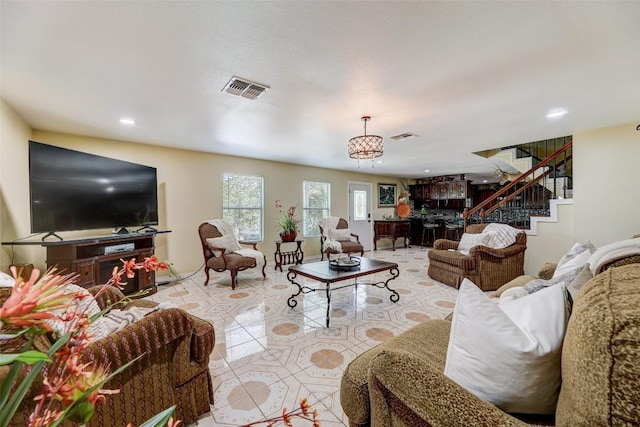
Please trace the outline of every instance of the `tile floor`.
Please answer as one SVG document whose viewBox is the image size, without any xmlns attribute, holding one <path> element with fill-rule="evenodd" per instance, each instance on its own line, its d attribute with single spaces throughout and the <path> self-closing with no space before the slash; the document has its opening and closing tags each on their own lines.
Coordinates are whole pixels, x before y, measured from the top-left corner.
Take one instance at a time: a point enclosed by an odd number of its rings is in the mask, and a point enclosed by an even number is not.
<svg viewBox="0 0 640 427">
<path fill-rule="evenodd" d="M 347 364 L 362 352 L 429 318 L 443 318 L 452 312 L 457 290 L 428 278 L 426 272 L 427 248 L 413 248 L 368 252 L 364 256 L 399 263 L 400 276 L 389 285 L 400 294 L 400 300 L 394 304 L 389 299 L 389 291 L 371 286 L 349 287 L 332 292 L 331 326 L 325 328 L 326 298 L 322 291 L 299 296 L 297 306 L 291 309 L 286 303 L 294 288 L 286 278 L 286 267 L 283 274 L 275 270 L 273 261 L 268 258 L 266 281 L 257 269 L 241 272 L 236 290 L 231 291 L 229 274 L 213 274 L 207 287 L 203 286 L 204 275 L 201 271 L 179 283 L 160 286 L 158 293 L 148 298 L 158 301 L 169 301 L 195 315 L 212 322 L 216 332 L 216 342 L 209 365 L 214 383 L 215 401 L 210 414 L 206 414 L 197 422 L 198 426 L 238 426 L 279 414 L 283 407 L 294 408 L 304 396 L 319 412 L 324 427 L 349 425 L 341 407 L 339 393 L 341 375 Z M 361 281 L 373 278 L 377 281 L 390 277 L 388 272 L 365 277 Z M 313 288 L 319 283 L 301 278 Z M 301 426 L 311 423 L 294 423 Z"/>
</svg>

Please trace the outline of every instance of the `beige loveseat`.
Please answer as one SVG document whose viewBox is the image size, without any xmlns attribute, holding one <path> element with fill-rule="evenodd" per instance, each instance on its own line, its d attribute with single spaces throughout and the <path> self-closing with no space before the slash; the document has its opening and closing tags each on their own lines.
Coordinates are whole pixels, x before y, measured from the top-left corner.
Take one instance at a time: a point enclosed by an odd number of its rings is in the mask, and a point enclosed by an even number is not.
<svg viewBox="0 0 640 427">
<path fill-rule="evenodd" d="M 640 421 L 640 263 L 607 269 L 589 281 L 580 292 L 579 297 L 574 303 L 562 350 L 562 383 L 555 416 L 544 416 L 507 414 L 492 404 L 473 395 L 443 375 L 451 324 L 445 320 L 431 320 L 418 325 L 398 336 L 360 355 L 348 367 L 344 373 L 341 386 L 341 404 L 351 426 L 523 426 L 533 424 L 568 426 L 638 425 Z"/>
</svg>

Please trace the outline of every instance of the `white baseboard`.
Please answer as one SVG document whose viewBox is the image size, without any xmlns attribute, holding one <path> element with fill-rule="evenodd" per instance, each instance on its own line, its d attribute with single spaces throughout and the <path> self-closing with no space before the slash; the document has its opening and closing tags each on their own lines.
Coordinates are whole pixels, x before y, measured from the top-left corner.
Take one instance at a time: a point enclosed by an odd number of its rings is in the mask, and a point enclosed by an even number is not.
<svg viewBox="0 0 640 427">
<path fill-rule="evenodd" d="M 550 202 L 550 216 L 530 216 L 530 228 L 526 232 L 527 235 L 537 235 L 537 227 L 538 223 L 546 222 L 547 223 L 553 223 L 558 222 L 558 205 L 568 205 L 573 204 L 573 199 L 551 199 Z"/>
</svg>

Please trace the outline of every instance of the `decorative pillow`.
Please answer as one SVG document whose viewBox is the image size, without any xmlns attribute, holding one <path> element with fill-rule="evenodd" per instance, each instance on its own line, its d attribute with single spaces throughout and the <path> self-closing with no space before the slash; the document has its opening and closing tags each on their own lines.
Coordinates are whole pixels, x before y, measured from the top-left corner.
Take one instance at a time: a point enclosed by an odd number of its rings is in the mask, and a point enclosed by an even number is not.
<svg viewBox="0 0 640 427">
<path fill-rule="evenodd" d="M 546 280 L 548 280 L 552 278 L 554 273 L 557 266 L 557 263 L 553 263 L 547 262 L 540 268 L 537 274 L 538 278 Z"/>
<path fill-rule="evenodd" d="M 579 292 L 584 285 L 594 277 L 591 271 L 589 264 L 587 263 L 576 277 L 567 285 L 567 289 L 571 296 L 574 303 L 577 299 L 577 297 Z"/>
<path fill-rule="evenodd" d="M 341 241 L 348 241 L 352 240 L 350 235 L 351 233 L 349 229 L 348 228 L 346 229 L 329 229 L 328 232 L 328 237 L 330 240 Z"/>
<path fill-rule="evenodd" d="M 563 275 L 569 271 L 579 267 L 581 269 L 588 261 L 591 254 L 595 249 L 589 240 L 582 243 L 575 243 L 571 249 L 560 259 L 552 277 L 555 278 Z"/>
<path fill-rule="evenodd" d="M 12 276 L 0 271 L 0 287 L 13 287 L 15 283 L 15 281 Z"/>
<path fill-rule="evenodd" d="M 567 283 L 564 279 L 563 281 L 564 275 L 559 278 L 553 278 L 549 280 L 535 279 L 526 284 L 523 289 L 527 294 L 531 294 L 539 291 L 545 288 L 558 285 L 564 285 Z M 579 268 L 576 272 L 576 276 L 580 272 Z"/>
<path fill-rule="evenodd" d="M 503 249 L 515 243 L 517 235 L 524 231 L 512 227 L 506 224 L 490 223 L 483 230 L 482 234 L 486 234 L 491 236 L 486 245 L 495 249 Z"/>
<path fill-rule="evenodd" d="M 528 275 L 522 275 L 515 278 L 498 288 L 492 297 L 499 297 L 507 290 L 516 287 L 523 287 L 529 282 L 536 279 L 535 277 Z"/>
<path fill-rule="evenodd" d="M 520 287 L 513 287 L 506 290 L 500 295 L 499 299 L 499 303 L 502 304 L 530 295 L 521 285 Z"/>
<path fill-rule="evenodd" d="M 502 304 L 497 304 L 466 278 L 461 284 L 454 312 L 444 374 L 475 395 L 494 404 L 506 412 L 517 413 L 554 414 L 561 380 L 560 359 L 568 315 L 565 305 L 565 289 L 560 286 L 553 286 L 531 295 Z"/>
<path fill-rule="evenodd" d="M 491 236 L 487 234 L 480 234 L 464 233 L 461 237 L 460 241 L 458 245 L 458 251 L 466 255 L 468 255 L 472 247 L 483 245 L 486 245 L 489 240 Z"/>
<path fill-rule="evenodd" d="M 234 235 L 225 235 L 220 237 L 206 239 L 207 244 L 212 248 L 224 248 L 226 254 L 232 253 L 236 251 L 241 249 L 241 248 Z M 216 256 L 221 256 L 221 251 L 213 251 Z"/>
<path fill-rule="evenodd" d="M 529 282 L 523 288 L 530 294 L 539 291 L 545 287 L 554 286 L 559 284 L 563 284 L 567 286 L 580 274 L 584 267 L 584 265 L 578 265 L 562 274 L 558 276 L 554 275 L 550 280 L 536 279 Z"/>
<path fill-rule="evenodd" d="M 77 310 L 86 313 L 89 318 L 101 312 L 100 308 L 92 294 L 86 289 L 80 286 L 72 284 L 70 284 L 65 287 L 65 293 L 77 292 L 82 294 L 84 297 L 78 300 Z M 102 317 L 98 317 L 88 326 L 88 332 L 92 335 L 94 340 L 100 339 L 107 336 L 109 332 L 104 319 Z M 67 322 L 60 320 L 47 320 L 47 322 L 51 327 L 53 332 L 58 335 L 64 335 L 67 331 Z M 57 314 L 60 315 L 63 313 L 61 309 Z"/>
</svg>

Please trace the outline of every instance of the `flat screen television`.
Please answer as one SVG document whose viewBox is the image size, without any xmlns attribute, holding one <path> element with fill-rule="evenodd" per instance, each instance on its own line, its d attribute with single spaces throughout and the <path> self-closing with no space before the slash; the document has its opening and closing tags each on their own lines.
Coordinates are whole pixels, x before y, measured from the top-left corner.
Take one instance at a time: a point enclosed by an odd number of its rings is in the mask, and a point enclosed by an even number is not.
<svg viewBox="0 0 640 427">
<path fill-rule="evenodd" d="M 126 227 L 147 227 L 158 224 L 157 181 L 157 168 L 59 147 L 33 141 L 29 141 L 29 169 L 31 224 L 31 232 L 35 233 L 113 228 L 127 233 Z"/>
</svg>

